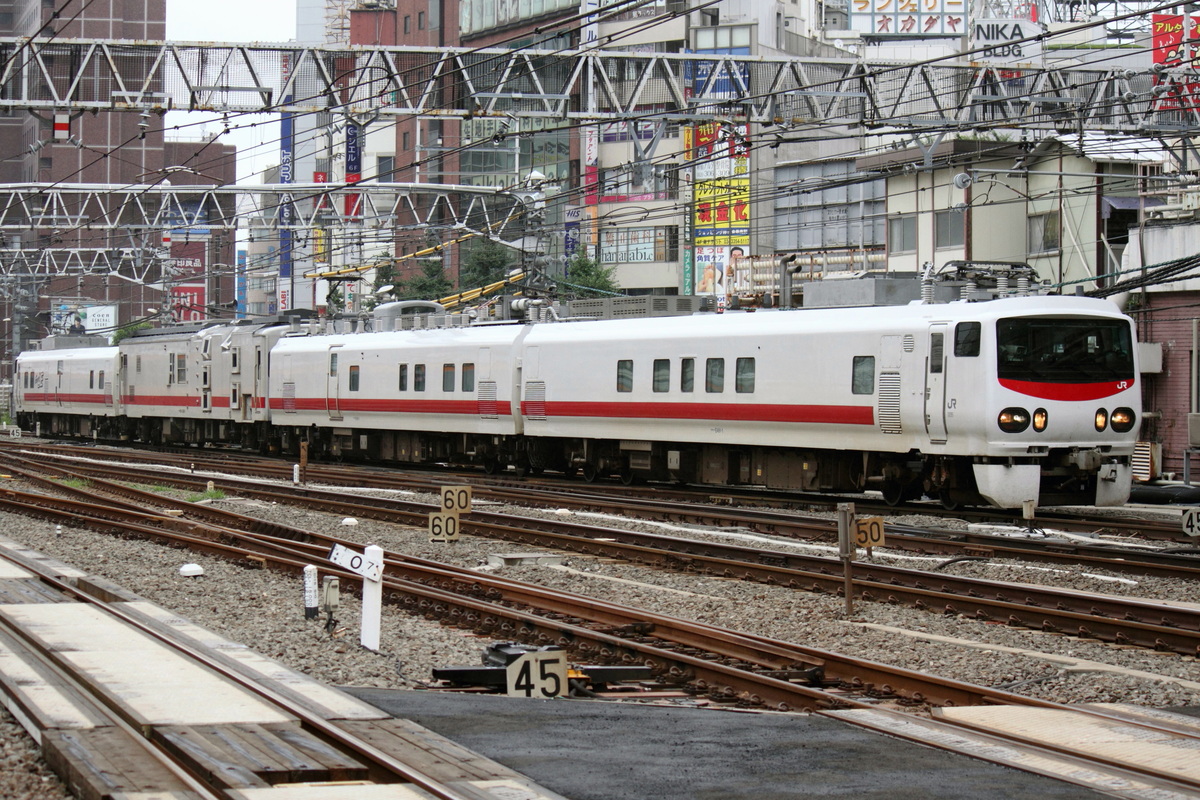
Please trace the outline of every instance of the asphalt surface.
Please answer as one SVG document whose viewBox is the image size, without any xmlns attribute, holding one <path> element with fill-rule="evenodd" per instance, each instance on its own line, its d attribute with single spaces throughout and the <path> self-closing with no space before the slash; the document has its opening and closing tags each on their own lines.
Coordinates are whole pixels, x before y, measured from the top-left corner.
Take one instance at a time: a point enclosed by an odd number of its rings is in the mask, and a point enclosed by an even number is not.
<svg viewBox="0 0 1200 800">
<path fill-rule="evenodd" d="M 875 734 L 819 716 L 752 713 L 581 700 L 531 700 L 490 695 L 347 688 L 349 692 L 395 716 L 407 718 L 523 774 L 543 786 L 573 800 L 771 800 L 775 798 L 879 798 L 883 800 L 950 798 L 965 800 L 1052 800 L 1106 796 L 1080 787 Z"/>
</svg>

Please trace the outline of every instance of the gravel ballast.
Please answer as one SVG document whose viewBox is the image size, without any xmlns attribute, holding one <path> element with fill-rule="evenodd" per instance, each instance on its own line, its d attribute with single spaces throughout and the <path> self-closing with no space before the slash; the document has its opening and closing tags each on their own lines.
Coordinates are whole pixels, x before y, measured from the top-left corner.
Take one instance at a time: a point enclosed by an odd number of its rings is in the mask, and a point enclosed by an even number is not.
<svg viewBox="0 0 1200 800">
<path fill-rule="evenodd" d="M 1195 705 L 1200 694 L 1200 667 L 1193 657 L 1157 653 L 925 612 L 900 606 L 858 602 L 852 617 L 846 617 L 843 599 L 735 580 L 676 573 L 571 554 L 561 566 L 488 567 L 488 556 L 528 549 L 508 542 L 465 537 L 453 544 L 430 544 L 426 531 L 362 519 L 349 526 L 336 516 L 231 497 L 212 503 L 243 514 L 375 544 L 389 551 L 428 558 L 677 616 L 772 637 L 1063 703 L 1120 702 L 1159 707 Z M 359 599 L 344 590 L 335 635 L 326 634 L 323 621 L 304 620 L 300 577 L 238 566 L 215 558 L 141 540 L 125 539 L 13 515 L 0 514 L 6 536 L 120 585 L 199 624 L 330 684 L 406 689 L 428 685 L 433 667 L 479 664 L 481 650 L 493 640 L 384 608 L 381 653 L 367 651 L 358 646 Z M 945 568 L 948 573 L 1138 597 L 1189 602 L 1200 600 L 1196 585 L 1163 579 L 1089 573 L 1031 565 L 964 562 Z M 25 785 L 43 780 L 37 770 L 3 770 L 0 795 L 35 800 L 65 797 L 51 779 L 38 795 Z M 4 758 L 16 751 L 19 729 L 10 724 L 0 727 Z M 606 523 L 671 533 L 662 525 L 607 519 Z M 178 572 L 184 563 L 200 564 L 204 576 L 189 579 Z M 568 511 L 537 512 L 488 504 L 488 510 L 570 516 Z M 8 785 L 10 772 L 22 778 L 21 787 Z M 913 560 L 896 555 L 899 564 L 916 566 Z M 780 548 L 800 546 L 778 539 Z M 757 547 L 770 537 L 753 536 Z M 587 522 L 597 521 L 595 515 L 578 515 Z"/>
</svg>

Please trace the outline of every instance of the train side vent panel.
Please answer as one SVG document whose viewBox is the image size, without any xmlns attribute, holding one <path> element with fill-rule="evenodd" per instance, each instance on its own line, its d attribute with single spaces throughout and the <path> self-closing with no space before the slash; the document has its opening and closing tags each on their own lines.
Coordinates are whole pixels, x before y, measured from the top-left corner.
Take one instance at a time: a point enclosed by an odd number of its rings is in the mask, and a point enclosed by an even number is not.
<svg viewBox="0 0 1200 800">
<path fill-rule="evenodd" d="M 527 419 L 540 420 L 546 420 L 546 384 L 542 381 L 531 381 L 526 383 L 525 391 L 524 414 Z"/>
<path fill-rule="evenodd" d="M 900 375 L 896 372 L 882 372 L 879 377 L 879 385 L 877 418 L 881 432 L 888 434 L 902 434 L 900 410 Z"/>
<path fill-rule="evenodd" d="M 497 384 L 495 381 L 484 381 L 479 383 L 478 392 L 478 411 L 481 418 L 490 419 L 498 419 Z"/>
<path fill-rule="evenodd" d="M 1161 444 L 1144 441 L 1139 441 L 1135 444 L 1135 448 L 1132 460 L 1132 476 L 1135 481 L 1145 482 L 1156 480 L 1160 475 L 1161 453 Z"/>
<path fill-rule="evenodd" d="M 906 334 L 903 338 L 903 348 L 904 352 L 909 353 L 913 352 L 915 348 L 915 337 L 911 334 Z"/>
</svg>

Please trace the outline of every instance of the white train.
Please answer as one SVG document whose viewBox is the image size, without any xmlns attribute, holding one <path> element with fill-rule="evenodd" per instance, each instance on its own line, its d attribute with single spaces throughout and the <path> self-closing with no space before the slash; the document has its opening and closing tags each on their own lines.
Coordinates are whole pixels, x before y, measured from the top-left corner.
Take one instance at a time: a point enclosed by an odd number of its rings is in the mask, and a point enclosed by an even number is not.
<svg viewBox="0 0 1200 800">
<path fill-rule="evenodd" d="M 1119 505 L 1127 500 L 1141 405 L 1133 322 L 1108 301 L 1062 296 L 1021 296 L 987 301 L 839 309 L 772 310 L 602 321 L 488 323 L 424 329 L 327 334 L 314 323 L 222 324 L 141 332 L 116 346 L 24 352 L 18 357 L 15 401 L 21 425 L 48 435 L 202 444 L 233 443 L 265 451 L 296 453 L 304 442 L 312 457 L 351 457 L 383 461 L 475 463 L 490 471 L 512 465 L 523 471 L 550 469 L 596 476 L 827 491 L 881 490 L 891 502 L 927 494 L 950 504 L 969 502 L 1019 508 L 1025 501 Z"/>
</svg>

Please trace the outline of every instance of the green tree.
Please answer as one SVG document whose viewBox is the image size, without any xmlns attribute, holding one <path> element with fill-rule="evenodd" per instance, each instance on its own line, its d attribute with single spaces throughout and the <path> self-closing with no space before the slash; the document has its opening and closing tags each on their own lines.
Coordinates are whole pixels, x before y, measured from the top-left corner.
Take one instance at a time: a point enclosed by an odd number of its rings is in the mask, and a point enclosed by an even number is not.
<svg viewBox="0 0 1200 800">
<path fill-rule="evenodd" d="M 401 288 L 396 285 L 400 282 L 397 276 L 395 263 L 389 253 L 384 253 L 379 264 L 375 267 L 373 280 L 370 292 L 363 302 L 364 310 L 371 311 L 381 302 L 385 301 L 375 293 L 384 286 L 393 286 L 392 292 L 393 296 L 399 296 Z"/>
<path fill-rule="evenodd" d="M 152 328 L 152 324 L 145 321 L 134 323 L 118 328 L 112 337 L 112 344 L 115 345 L 124 339 L 132 335 L 137 331 Z"/>
<path fill-rule="evenodd" d="M 435 300 L 448 296 L 453 290 L 453 285 L 444 272 L 443 261 L 439 258 L 429 260 L 424 263 L 421 274 L 417 275 L 405 284 L 402 293 L 396 295 L 404 299 Z"/>
<path fill-rule="evenodd" d="M 620 287 L 614 276 L 614 269 L 604 267 L 598 262 L 581 253 L 571 258 L 567 265 L 567 277 L 561 288 L 577 297 L 602 297 L 622 294 Z"/>
<path fill-rule="evenodd" d="M 517 261 L 516 253 L 513 249 L 493 240 L 477 237 L 464 243 L 461 249 L 463 255 L 459 270 L 458 290 L 463 291 L 483 287 L 503 279 Z"/>
</svg>

